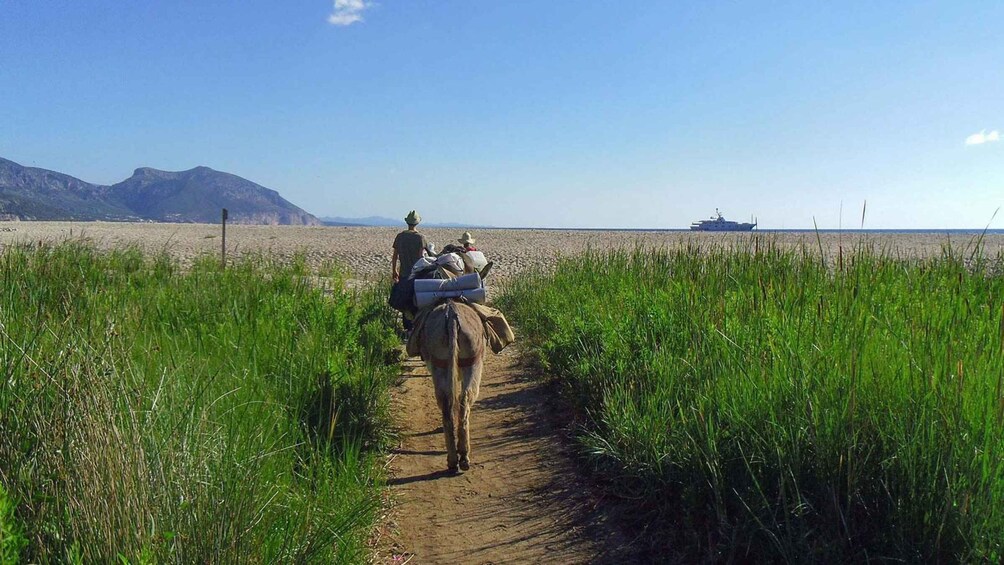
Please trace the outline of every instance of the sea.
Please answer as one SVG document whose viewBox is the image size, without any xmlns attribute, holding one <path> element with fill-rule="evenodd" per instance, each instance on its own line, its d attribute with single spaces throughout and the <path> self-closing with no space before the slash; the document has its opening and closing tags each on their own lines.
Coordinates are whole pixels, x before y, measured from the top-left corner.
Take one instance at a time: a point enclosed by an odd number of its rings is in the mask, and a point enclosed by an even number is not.
<svg viewBox="0 0 1004 565">
<path fill-rule="evenodd" d="M 483 229 L 502 229 L 548 231 L 584 231 L 607 232 L 636 232 L 641 233 L 664 232 L 715 233 L 822 233 L 867 234 L 922 234 L 945 235 L 1004 235 L 1004 229 L 981 229 L 959 228 L 927 229 L 790 229 L 755 229 L 750 232 L 718 232 L 712 231 L 698 232 L 685 228 L 581 228 L 525 227 L 517 227 L 515 228 L 479 228 Z"/>
</svg>

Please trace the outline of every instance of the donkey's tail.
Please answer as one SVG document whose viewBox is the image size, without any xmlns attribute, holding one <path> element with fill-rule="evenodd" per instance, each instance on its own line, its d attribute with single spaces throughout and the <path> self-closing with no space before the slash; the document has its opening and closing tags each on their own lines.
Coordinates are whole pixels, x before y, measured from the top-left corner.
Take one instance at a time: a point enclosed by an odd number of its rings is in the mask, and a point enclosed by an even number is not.
<svg viewBox="0 0 1004 565">
<path fill-rule="evenodd" d="M 447 328 L 449 347 L 449 358 L 447 364 L 447 378 L 450 388 L 450 398 L 453 406 L 458 406 L 459 397 L 461 389 L 459 365 L 459 319 L 454 302 L 449 300 L 447 308 Z"/>
</svg>

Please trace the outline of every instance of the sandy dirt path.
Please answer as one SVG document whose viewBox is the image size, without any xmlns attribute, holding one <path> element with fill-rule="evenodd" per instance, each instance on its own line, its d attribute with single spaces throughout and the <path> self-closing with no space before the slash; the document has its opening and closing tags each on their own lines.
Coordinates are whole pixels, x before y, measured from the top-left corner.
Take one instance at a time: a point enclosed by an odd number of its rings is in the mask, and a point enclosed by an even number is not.
<svg viewBox="0 0 1004 565">
<path fill-rule="evenodd" d="M 614 528 L 609 526 L 578 476 L 563 442 L 551 425 L 543 386 L 527 378 L 518 361 L 518 350 L 514 345 L 499 355 L 490 355 L 483 374 L 480 397 L 472 412 L 471 470 L 458 476 L 446 472 L 445 442 L 430 375 L 419 358 L 407 359 L 399 386 L 393 393 L 394 408 L 402 429 L 400 446 L 391 453 L 389 482 L 393 501 L 377 561 L 384 563 L 451 563 L 490 564 L 513 563 L 588 563 L 620 561 L 613 553 L 624 546 Z"/>
</svg>

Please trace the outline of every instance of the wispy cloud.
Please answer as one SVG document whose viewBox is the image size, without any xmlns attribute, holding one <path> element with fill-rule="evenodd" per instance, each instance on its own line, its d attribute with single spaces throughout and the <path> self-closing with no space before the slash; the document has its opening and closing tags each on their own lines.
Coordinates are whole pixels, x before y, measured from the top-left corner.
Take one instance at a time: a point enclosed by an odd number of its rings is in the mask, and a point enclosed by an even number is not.
<svg viewBox="0 0 1004 565">
<path fill-rule="evenodd" d="M 974 145 L 979 145 L 991 142 L 996 142 L 1000 140 L 1000 132 L 997 130 L 993 130 L 989 132 L 982 130 L 983 131 L 971 135 L 966 138 L 965 143 L 967 146 Z"/>
<path fill-rule="evenodd" d="M 334 0 L 334 9 L 332 14 L 328 18 L 328 22 L 334 25 L 341 26 L 347 26 L 357 22 L 363 21 L 363 12 L 374 4 L 365 0 Z"/>
</svg>

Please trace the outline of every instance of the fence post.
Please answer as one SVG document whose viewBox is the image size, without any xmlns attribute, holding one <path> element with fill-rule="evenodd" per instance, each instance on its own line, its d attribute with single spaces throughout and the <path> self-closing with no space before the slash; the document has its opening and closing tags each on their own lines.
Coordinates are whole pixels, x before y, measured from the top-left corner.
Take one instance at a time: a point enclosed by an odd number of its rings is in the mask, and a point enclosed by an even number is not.
<svg viewBox="0 0 1004 565">
<path fill-rule="evenodd" d="M 221 267 L 225 269 L 226 263 L 226 222 L 228 218 L 228 212 L 226 208 L 222 208 L 222 235 L 221 258 Z"/>
</svg>

